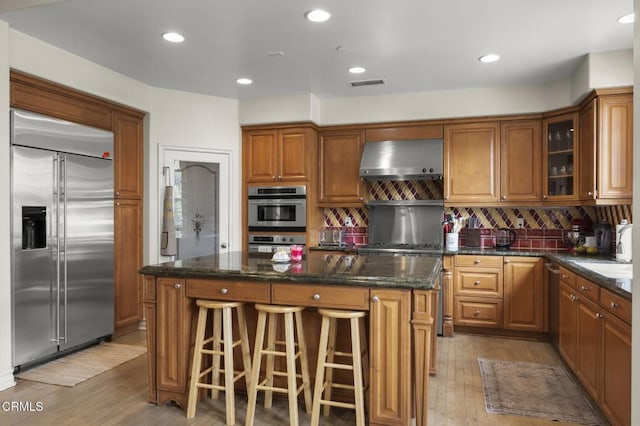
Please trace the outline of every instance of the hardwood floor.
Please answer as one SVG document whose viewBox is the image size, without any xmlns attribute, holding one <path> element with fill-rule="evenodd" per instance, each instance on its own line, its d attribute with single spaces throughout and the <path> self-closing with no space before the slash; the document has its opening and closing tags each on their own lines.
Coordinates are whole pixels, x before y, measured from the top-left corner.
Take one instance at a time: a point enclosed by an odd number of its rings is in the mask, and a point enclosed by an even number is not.
<svg viewBox="0 0 640 426">
<path fill-rule="evenodd" d="M 155 426 L 172 425 L 224 425 L 224 399 L 200 401 L 195 419 L 186 419 L 183 411 L 173 406 L 158 407 L 147 403 L 146 357 L 142 356 L 73 387 L 64 387 L 19 380 L 14 388 L 0 392 L 0 425 L 151 425 Z M 507 416 L 486 413 L 480 374 L 477 360 L 478 356 L 497 359 L 557 364 L 561 361 L 548 343 L 458 334 L 455 338 L 438 338 L 438 375 L 431 377 L 429 401 L 429 425 L 562 425 L 557 422 L 547 422 L 528 418 Z M 258 405 L 255 425 L 289 425 L 286 400 L 274 401 L 274 408 L 266 410 Z M 354 424 L 354 415 L 348 410 L 335 410 L 330 419 L 321 419 L 321 423 L 337 426 Z M 5 410 L 6 402 L 29 402 L 37 410 L 36 402 L 42 404 L 42 411 L 11 412 Z M 126 344 L 145 345 L 144 332 L 139 331 L 118 338 L 113 341 Z M 236 425 L 244 424 L 245 398 L 238 398 Z M 309 417 L 300 405 L 301 424 L 309 424 Z"/>
</svg>

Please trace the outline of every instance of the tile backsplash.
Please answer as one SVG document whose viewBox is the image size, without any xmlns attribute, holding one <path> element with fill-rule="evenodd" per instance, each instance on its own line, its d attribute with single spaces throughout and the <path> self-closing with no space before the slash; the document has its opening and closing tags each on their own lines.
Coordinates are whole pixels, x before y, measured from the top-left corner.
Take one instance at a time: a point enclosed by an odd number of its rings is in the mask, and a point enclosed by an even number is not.
<svg viewBox="0 0 640 426">
<path fill-rule="evenodd" d="M 498 228 L 508 228 L 515 229 L 518 237 L 512 248 L 532 248 L 566 249 L 563 239 L 564 232 L 570 228 L 572 219 L 589 218 L 594 224 L 600 220 L 605 220 L 614 227 L 624 218 L 632 223 L 631 205 L 615 205 L 617 206 L 544 208 L 446 208 L 444 213 L 465 218 L 465 224 L 471 216 L 480 221 L 482 247 L 493 247 L 495 243 L 495 234 Z M 417 200 L 442 199 L 442 181 L 424 181 L 376 181 L 369 184 L 370 200 Z M 324 227 L 329 228 L 344 228 L 347 218 L 351 219 L 354 245 L 367 244 L 368 212 L 367 208 L 326 208 L 324 212 Z M 460 247 L 466 247 L 466 232 L 464 228 L 460 234 Z M 523 219 L 523 229 L 517 229 L 517 218 Z"/>
</svg>

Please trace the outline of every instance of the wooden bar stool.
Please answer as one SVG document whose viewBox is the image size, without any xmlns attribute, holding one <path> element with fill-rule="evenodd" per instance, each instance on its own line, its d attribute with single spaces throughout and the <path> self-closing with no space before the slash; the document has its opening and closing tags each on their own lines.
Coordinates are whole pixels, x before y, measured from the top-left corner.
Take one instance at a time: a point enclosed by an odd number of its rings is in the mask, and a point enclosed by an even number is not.
<svg viewBox="0 0 640 426">
<path fill-rule="evenodd" d="M 286 393 L 288 398 L 290 425 L 299 425 L 297 396 L 303 391 L 306 412 L 311 413 L 311 398 L 310 381 L 305 341 L 302 323 L 302 312 L 305 307 L 256 304 L 255 307 L 258 312 L 257 326 L 252 369 L 248 399 L 246 425 L 253 425 L 258 391 L 265 391 L 265 408 L 271 408 L 273 392 Z M 284 316 L 284 325 L 285 341 L 276 341 L 277 319 L 280 314 Z M 286 360 L 286 372 L 274 370 L 274 356 L 283 356 Z M 266 355 L 266 377 L 263 381 L 259 382 L 262 355 Z M 274 376 L 287 377 L 287 388 L 274 386 Z M 268 324 L 267 347 L 263 347 L 268 315 Z M 297 374 L 296 361 L 299 357 L 301 373 Z M 284 346 L 284 352 L 275 348 Z M 300 386 L 297 385 L 299 378 L 302 382 Z M 294 338 L 297 333 L 297 344 Z"/>
<path fill-rule="evenodd" d="M 351 311 L 324 309 L 317 309 L 322 316 L 322 321 L 312 410 L 311 419 L 311 426 L 319 425 L 320 406 L 324 405 L 324 416 L 329 416 L 331 406 L 354 409 L 356 413 L 356 425 L 365 426 L 365 417 L 364 398 L 368 377 L 367 373 L 368 367 L 368 360 L 364 318 L 367 312 L 359 311 Z M 351 341 L 352 349 L 350 353 L 336 351 L 337 319 L 349 319 L 351 330 Z M 354 404 L 335 401 L 331 400 L 332 388 L 348 389 L 354 391 Z M 333 383 L 333 369 L 351 370 L 353 374 L 353 385 Z M 344 364 L 335 362 L 336 357 L 351 358 L 351 364 Z"/>
<path fill-rule="evenodd" d="M 226 425 L 235 425 L 235 402 L 234 383 L 244 375 L 247 388 L 248 390 L 250 386 L 251 358 L 243 303 L 205 300 L 197 300 L 196 304 L 199 308 L 198 321 L 197 325 L 187 411 L 187 418 L 195 417 L 199 388 L 211 389 L 211 399 L 218 399 L 220 389 L 225 391 L 226 411 Z M 233 350 L 237 345 L 241 346 L 243 365 L 243 371 L 234 371 Z M 210 338 L 205 339 L 206 324 L 209 310 L 213 310 L 213 332 Z M 235 307 L 238 320 L 239 337 L 237 340 L 233 341 L 232 311 Z M 201 372 L 203 355 L 210 355 L 212 359 L 212 365 Z M 224 357 L 224 368 L 222 372 L 224 376 L 224 385 L 219 385 L 220 373 L 220 356 Z M 210 373 L 211 382 L 207 383 L 206 379 Z M 210 350 L 206 346 L 210 344 Z"/>
</svg>

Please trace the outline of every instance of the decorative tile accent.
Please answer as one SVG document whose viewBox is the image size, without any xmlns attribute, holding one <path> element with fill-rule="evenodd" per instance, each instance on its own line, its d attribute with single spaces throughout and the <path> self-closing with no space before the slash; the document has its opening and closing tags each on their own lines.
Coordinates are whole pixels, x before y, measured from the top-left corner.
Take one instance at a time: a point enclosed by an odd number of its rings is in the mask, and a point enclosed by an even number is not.
<svg viewBox="0 0 640 426">
<path fill-rule="evenodd" d="M 361 208 L 326 208 L 324 211 L 324 223 L 325 227 L 335 227 L 337 228 L 345 226 L 346 219 L 351 217 L 352 225 L 356 227 L 368 227 L 368 210 Z"/>
<path fill-rule="evenodd" d="M 420 200 L 443 199 L 443 184 L 442 180 L 407 180 L 405 181 L 373 181 L 369 183 L 369 187 L 370 199 L 375 200 Z"/>
<path fill-rule="evenodd" d="M 595 222 L 596 220 L 596 213 L 594 208 L 590 207 L 569 207 L 559 209 L 521 209 L 515 208 L 511 209 L 501 208 L 447 208 L 444 214 L 452 214 L 456 217 L 463 217 L 467 222 L 470 217 L 474 217 L 480 220 L 481 228 L 517 228 L 517 218 L 524 218 L 524 228 L 529 229 L 569 229 L 572 220 L 578 218 L 588 218 Z"/>
<path fill-rule="evenodd" d="M 620 223 L 622 219 L 626 219 L 629 223 L 633 223 L 632 216 L 632 205 L 617 205 L 615 206 L 602 206 L 596 207 L 597 220 L 606 220 L 611 225 L 614 230 L 615 226 Z"/>
</svg>

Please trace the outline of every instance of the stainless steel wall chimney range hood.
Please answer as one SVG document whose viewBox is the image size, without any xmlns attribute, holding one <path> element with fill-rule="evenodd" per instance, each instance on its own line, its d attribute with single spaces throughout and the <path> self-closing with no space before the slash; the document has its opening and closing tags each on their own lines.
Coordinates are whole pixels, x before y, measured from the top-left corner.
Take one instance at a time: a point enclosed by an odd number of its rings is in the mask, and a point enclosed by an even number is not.
<svg viewBox="0 0 640 426">
<path fill-rule="evenodd" d="M 372 180 L 405 180 L 428 179 L 441 179 L 443 175 L 443 139 L 424 139 L 422 140 L 382 141 L 366 142 L 360 165 L 360 176 L 365 179 Z"/>
</svg>

